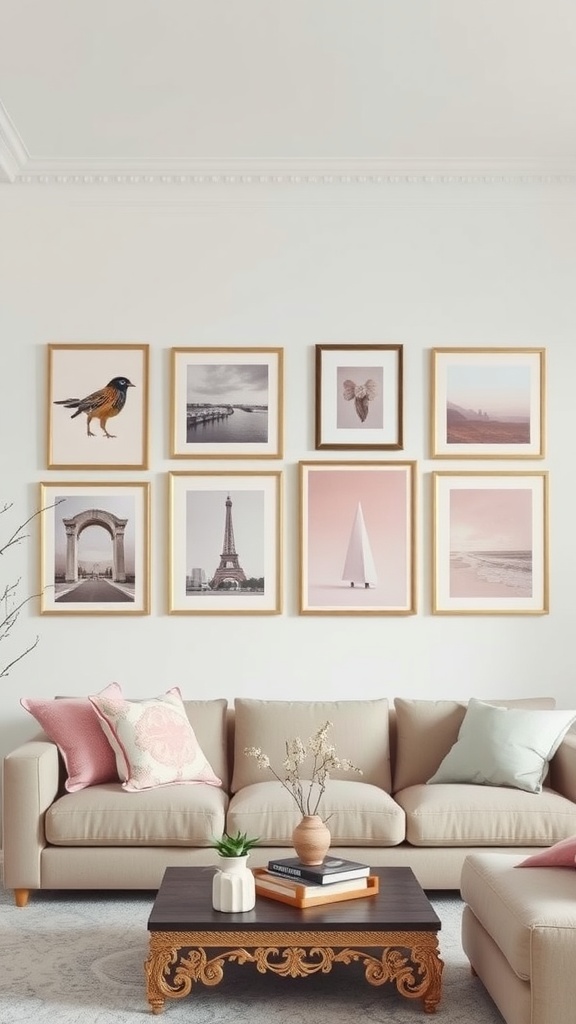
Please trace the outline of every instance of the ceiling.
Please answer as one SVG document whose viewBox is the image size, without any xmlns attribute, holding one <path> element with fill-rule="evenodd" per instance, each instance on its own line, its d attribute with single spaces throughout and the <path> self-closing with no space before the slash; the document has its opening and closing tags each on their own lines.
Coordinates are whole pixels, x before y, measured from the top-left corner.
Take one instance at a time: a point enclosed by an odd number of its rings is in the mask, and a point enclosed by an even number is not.
<svg viewBox="0 0 576 1024">
<path fill-rule="evenodd" d="M 306 180 L 317 175 L 353 179 L 461 174 L 573 177 L 576 173 L 576 10 L 575 0 L 97 0 L 0 0 L 0 182 L 5 183 L 235 180 L 239 178 Z"/>
</svg>

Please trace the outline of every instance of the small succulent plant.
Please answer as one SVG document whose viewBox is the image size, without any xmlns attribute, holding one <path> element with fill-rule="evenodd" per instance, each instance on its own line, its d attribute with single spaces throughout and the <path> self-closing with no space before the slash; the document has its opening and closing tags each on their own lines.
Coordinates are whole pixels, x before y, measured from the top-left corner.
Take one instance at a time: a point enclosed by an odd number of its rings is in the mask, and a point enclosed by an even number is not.
<svg viewBox="0 0 576 1024">
<path fill-rule="evenodd" d="M 222 857 L 241 857 L 247 855 L 250 850 L 259 843 L 259 838 L 248 838 L 246 833 L 241 833 L 240 829 L 235 836 L 231 836 L 226 833 L 223 834 L 221 838 L 213 840 L 212 845 Z"/>
</svg>

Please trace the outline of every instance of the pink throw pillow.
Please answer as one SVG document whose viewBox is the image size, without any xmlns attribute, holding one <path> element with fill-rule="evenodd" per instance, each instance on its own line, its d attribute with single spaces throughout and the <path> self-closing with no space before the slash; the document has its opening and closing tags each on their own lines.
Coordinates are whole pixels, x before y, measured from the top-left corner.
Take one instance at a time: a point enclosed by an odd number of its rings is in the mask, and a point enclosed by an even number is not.
<svg viewBox="0 0 576 1024">
<path fill-rule="evenodd" d="M 90 697 L 103 731 L 115 752 L 117 769 L 124 789 L 128 791 L 139 791 L 177 783 L 203 783 L 219 787 L 223 784 L 215 774 L 202 751 L 186 713 L 179 689 L 175 686 L 165 694 L 154 699 L 135 701 L 100 695 Z"/>
<path fill-rule="evenodd" d="M 520 863 L 515 867 L 537 867 L 541 866 L 560 867 L 574 867 L 576 864 L 576 836 L 572 836 L 558 842 L 550 847 L 530 856 Z"/>
<path fill-rule="evenodd" d="M 37 699 L 31 698 L 21 698 L 20 703 L 36 720 L 48 736 L 59 747 L 67 773 L 65 784 L 66 791 L 73 792 L 96 784 L 114 781 L 119 782 L 114 752 L 100 727 L 99 720 L 89 699 L 84 698 Z M 98 696 L 121 697 L 121 687 L 116 683 L 110 683 Z"/>
</svg>

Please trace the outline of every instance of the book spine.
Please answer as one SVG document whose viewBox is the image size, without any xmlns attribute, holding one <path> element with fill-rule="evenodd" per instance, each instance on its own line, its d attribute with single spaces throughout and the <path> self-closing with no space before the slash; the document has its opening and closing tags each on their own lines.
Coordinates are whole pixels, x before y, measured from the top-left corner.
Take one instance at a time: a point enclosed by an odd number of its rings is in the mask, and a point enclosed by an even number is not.
<svg viewBox="0 0 576 1024">
<path fill-rule="evenodd" d="M 314 872 L 312 868 L 307 868 L 288 866 L 277 862 L 271 861 L 268 866 L 268 869 L 280 875 L 295 879 L 301 879 L 323 885 L 326 878 L 325 874 Z"/>
</svg>

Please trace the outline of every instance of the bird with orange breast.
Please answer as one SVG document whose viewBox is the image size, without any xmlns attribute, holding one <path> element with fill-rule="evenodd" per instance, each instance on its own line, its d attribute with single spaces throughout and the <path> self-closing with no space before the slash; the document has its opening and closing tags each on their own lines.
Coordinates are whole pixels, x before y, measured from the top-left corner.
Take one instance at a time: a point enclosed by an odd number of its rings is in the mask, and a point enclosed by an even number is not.
<svg viewBox="0 0 576 1024">
<path fill-rule="evenodd" d="M 117 435 L 110 434 L 106 427 L 107 421 L 121 412 L 126 402 L 128 387 L 135 387 L 127 377 L 115 377 L 104 387 L 92 393 L 81 399 L 71 398 L 53 402 L 69 409 L 77 409 L 70 418 L 74 418 L 81 413 L 85 413 L 87 417 L 87 436 L 95 436 L 90 427 L 92 419 L 98 419 L 104 435 L 108 438 L 113 438 Z"/>
</svg>

